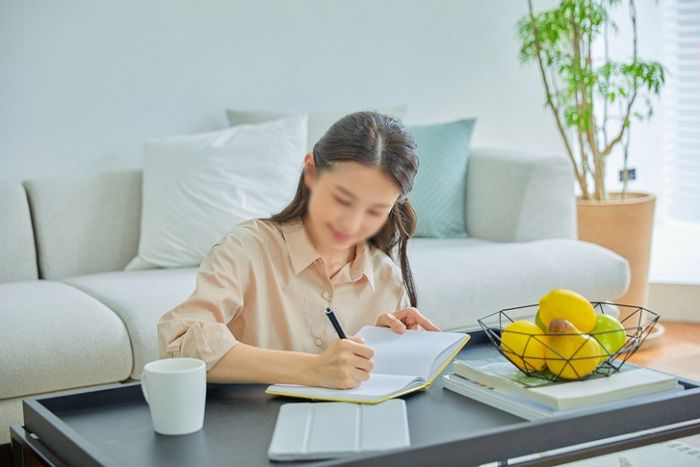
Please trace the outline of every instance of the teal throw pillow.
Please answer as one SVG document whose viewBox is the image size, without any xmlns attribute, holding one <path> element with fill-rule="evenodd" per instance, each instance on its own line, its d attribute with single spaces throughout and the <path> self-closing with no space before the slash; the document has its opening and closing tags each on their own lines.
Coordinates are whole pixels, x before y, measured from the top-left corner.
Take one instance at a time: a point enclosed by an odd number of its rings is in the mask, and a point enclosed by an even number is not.
<svg viewBox="0 0 700 467">
<path fill-rule="evenodd" d="M 418 219 L 416 237 L 456 238 L 467 236 L 465 224 L 465 198 L 467 165 L 471 138 L 476 119 L 464 119 L 459 121 L 427 126 L 408 126 L 416 140 L 420 166 L 414 181 L 414 186 L 409 197 L 417 213 Z"/>
</svg>

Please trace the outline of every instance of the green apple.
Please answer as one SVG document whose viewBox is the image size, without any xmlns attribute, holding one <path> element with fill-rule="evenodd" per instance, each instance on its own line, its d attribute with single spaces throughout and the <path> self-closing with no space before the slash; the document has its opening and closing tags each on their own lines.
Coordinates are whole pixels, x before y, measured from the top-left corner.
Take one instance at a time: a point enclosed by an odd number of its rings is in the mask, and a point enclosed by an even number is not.
<svg viewBox="0 0 700 467">
<path fill-rule="evenodd" d="M 598 341 L 601 346 L 602 353 L 601 358 L 601 363 L 607 360 L 609 354 L 613 354 L 618 351 L 624 346 L 626 339 L 626 334 L 623 325 L 613 316 L 605 314 L 600 314 L 596 316 L 596 322 L 594 328 L 590 334 Z"/>
<path fill-rule="evenodd" d="M 542 320 L 540 315 L 540 311 L 538 310 L 535 317 L 535 324 L 546 333 L 547 331 L 547 327 Z"/>
</svg>

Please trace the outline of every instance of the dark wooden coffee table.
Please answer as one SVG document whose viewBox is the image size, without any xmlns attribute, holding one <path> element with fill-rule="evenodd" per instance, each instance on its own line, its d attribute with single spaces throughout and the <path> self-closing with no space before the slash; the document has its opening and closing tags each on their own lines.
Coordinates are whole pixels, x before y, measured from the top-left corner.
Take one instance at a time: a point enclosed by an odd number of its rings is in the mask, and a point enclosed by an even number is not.
<svg viewBox="0 0 700 467">
<path fill-rule="evenodd" d="M 163 436 L 153 432 L 148 409 L 137 383 L 24 399 L 24 426 L 16 425 L 11 428 L 13 454 L 16 465 L 22 465 L 27 450 L 48 465 L 178 466 L 183 465 L 274 465 L 266 457 L 280 404 L 294 400 L 264 394 L 265 385 L 208 385 L 204 428 L 200 432 L 182 436 Z M 624 401 L 605 411 L 589 410 L 582 414 L 537 421 L 527 421 L 442 388 L 440 377 L 428 391 L 406 396 L 411 442 L 411 448 L 377 454 L 367 454 L 315 463 L 315 465 L 476 465 L 489 462 L 520 458 L 519 464 L 561 463 L 700 433 L 700 382 L 678 378 L 686 390 L 678 393 L 653 396 L 642 402 Z M 472 340 L 457 358 L 481 357 L 496 351 L 480 330 L 472 330 Z M 525 456 L 566 447 L 570 449 L 544 458 L 522 459 Z"/>
</svg>

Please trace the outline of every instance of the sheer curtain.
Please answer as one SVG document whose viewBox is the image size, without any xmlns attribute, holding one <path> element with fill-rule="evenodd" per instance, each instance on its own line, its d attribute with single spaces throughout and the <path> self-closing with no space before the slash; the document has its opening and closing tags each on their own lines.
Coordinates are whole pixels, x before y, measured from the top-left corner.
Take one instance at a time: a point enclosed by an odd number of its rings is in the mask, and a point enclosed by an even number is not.
<svg viewBox="0 0 700 467">
<path fill-rule="evenodd" d="M 665 0 L 664 5 L 666 27 L 665 54 L 664 63 L 668 69 L 666 96 L 664 97 L 666 107 L 665 140 L 666 161 L 664 179 L 666 211 L 668 221 L 679 221 L 687 226 L 700 228 L 700 0 Z"/>
<path fill-rule="evenodd" d="M 668 69 L 666 86 L 664 90 L 663 186 L 657 209 L 661 222 L 654 231 L 650 272 L 650 302 L 657 294 L 659 304 L 669 319 L 697 320 L 698 316 L 695 297 L 700 289 L 700 248 L 696 248 L 700 241 L 700 0 L 663 0 L 664 44 L 662 62 Z M 675 289 L 663 288 L 670 286 Z"/>
</svg>

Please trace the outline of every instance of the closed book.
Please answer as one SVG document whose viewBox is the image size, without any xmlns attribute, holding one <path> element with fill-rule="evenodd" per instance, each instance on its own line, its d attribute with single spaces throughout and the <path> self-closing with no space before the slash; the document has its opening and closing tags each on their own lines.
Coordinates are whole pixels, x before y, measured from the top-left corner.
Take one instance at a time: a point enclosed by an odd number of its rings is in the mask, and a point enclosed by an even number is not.
<svg viewBox="0 0 700 467">
<path fill-rule="evenodd" d="M 558 410 L 536 402 L 530 399 L 508 391 L 502 391 L 481 383 L 464 378 L 455 374 L 443 375 L 443 387 L 447 389 L 480 402 L 510 413 L 528 420 L 534 420 L 547 418 L 559 415 L 575 414 L 588 410 L 603 410 L 615 407 L 621 401 L 612 401 L 595 403 L 585 406 L 562 410 Z M 639 395 L 625 400 L 625 402 L 631 401 L 642 402 L 662 394 L 668 394 L 684 390 L 683 385 L 679 384 L 672 388 L 650 394 Z"/>
<path fill-rule="evenodd" d="M 369 379 L 356 388 L 350 389 L 341 389 L 285 384 L 270 385 L 265 392 L 269 394 L 318 400 L 353 402 L 374 404 L 412 392 L 427 389 L 467 343 L 470 338 L 469 334 L 449 332 L 436 332 L 420 330 L 407 330 L 401 335 L 386 327 L 364 326 L 356 335 L 365 339 L 365 345 L 374 349 L 373 366 Z"/>
<path fill-rule="evenodd" d="M 478 360 L 458 360 L 454 362 L 453 369 L 455 374 L 497 389 L 515 394 L 556 410 L 568 409 L 658 392 L 674 388 L 678 385 L 677 378 L 672 375 L 650 369 L 624 365 L 621 370 L 608 376 L 600 375 L 593 375 L 587 379 L 575 381 L 552 381 L 524 374 L 503 357 L 499 355 L 497 357 Z"/>
</svg>

